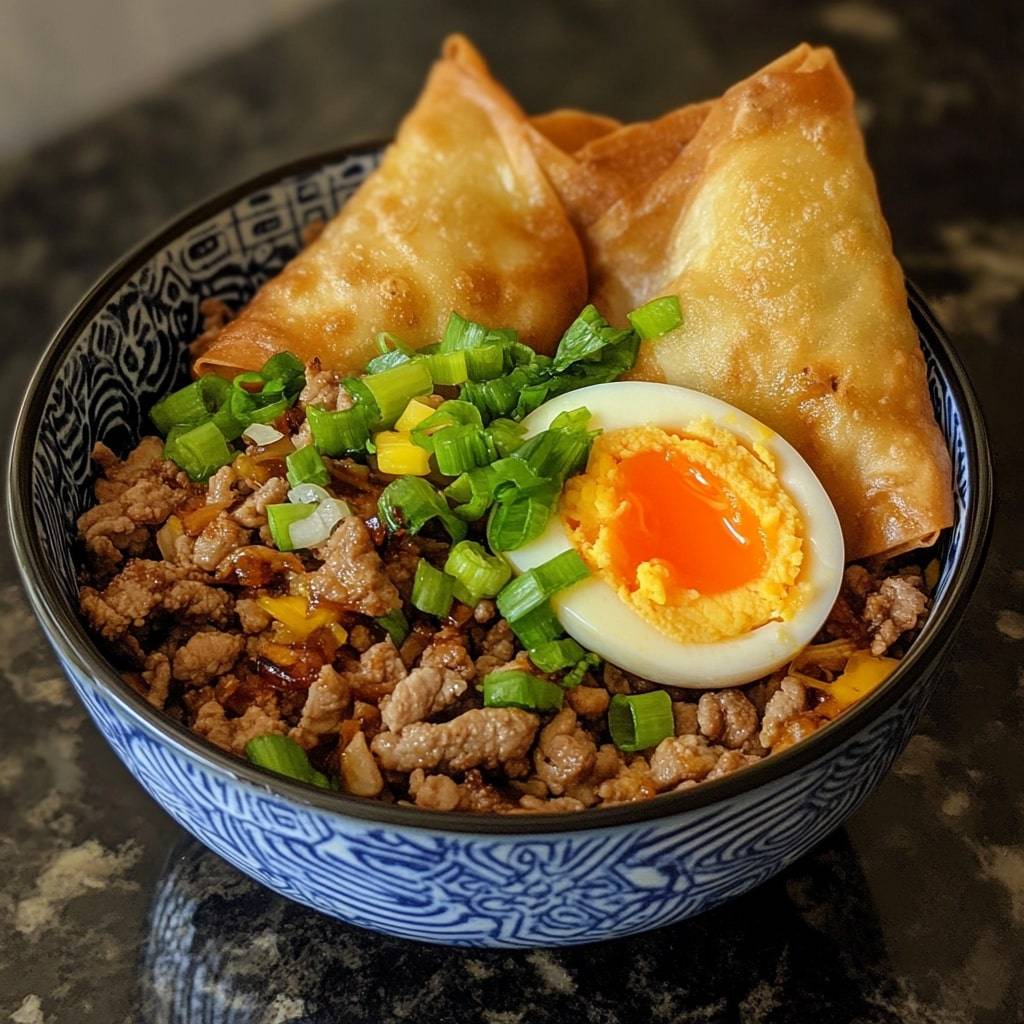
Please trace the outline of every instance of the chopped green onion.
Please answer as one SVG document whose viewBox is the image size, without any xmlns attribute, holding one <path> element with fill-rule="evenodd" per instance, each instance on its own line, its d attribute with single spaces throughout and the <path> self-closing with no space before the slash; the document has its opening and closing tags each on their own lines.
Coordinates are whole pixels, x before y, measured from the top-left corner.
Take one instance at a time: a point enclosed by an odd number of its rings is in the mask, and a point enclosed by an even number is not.
<svg viewBox="0 0 1024 1024">
<path fill-rule="evenodd" d="M 552 365 L 553 370 L 558 373 L 567 369 L 575 363 L 593 357 L 606 348 L 615 346 L 627 339 L 632 332 L 628 329 L 618 329 L 611 327 L 605 319 L 592 304 L 588 304 L 581 312 L 565 333 L 558 346 Z"/>
<path fill-rule="evenodd" d="M 571 670 L 560 679 L 560 685 L 566 688 L 572 688 L 579 685 L 590 670 L 595 669 L 600 665 L 601 657 L 591 652 L 584 655 Z"/>
<path fill-rule="evenodd" d="M 515 421 L 505 418 L 498 418 L 491 421 L 487 429 L 498 455 L 502 458 L 508 457 L 522 445 L 525 428 Z"/>
<path fill-rule="evenodd" d="M 197 380 L 183 388 L 170 394 L 154 405 L 150 412 L 150 418 L 161 434 L 167 435 L 173 427 L 185 424 L 196 423 L 209 417 L 210 413 L 201 383 Z"/>
<path fill-rule="evenodd" d="M 263 378 L 268 381 L 280 380 L 283 384 L 283 392 L 296 396 L 305 384 L 305 367 L 301 360 L 292 353 L 285 351 L 271 356 L 264 364 L 260 371 Z"/>
<path fill-rule="evenodd" d="M 449 485 L 443 491 L 444 496 L 455 503 L 454 514 L 467 522 L 472 522 L 482 517 L 493 502 L 495 477 L 491 466 L 483 466 L 461 474 Z"/>
<path fill-rule="evenodd" d="M 213 422 L 208 421 L 189 429 L 172 429 L 165 446 L 165 455 L 183 469 L 193 481 L 202 481 L 207 479 L 219 468 L 230 463 L 235 456 L 223 435 Z"/>
<path fill-rule="evenodd" d="M 489 707 L 516 707 L 521 709 L 542 711 L 561 708 L 565 694 L 561 687 L 523 671 L 513 670 L 491 672 L 483 681 L 484 706 Z"/>
<path fill-rule="evenodd" d="M 527 440 L 512 456 L 527 463 L 537 475 L 560 483 L 581 469 L 585 465 L 593 438 L 590 432 L 578 429 L 550 428 Z"/>
<path fill-rule="evenodd" d="M 539 606 L 517 618 L 508 620 L 510 627 L 525 648 L 531 649 L 539 646 L 548 641 L 559 638 L 564 632 L 548 601 L 546 601 Z"/>
<path fill-rule="evenodd" d="M 484 381 L 498 377 L 505 371 L 505 351 L 500 345 L 486 345 L 478 348 L 465 350 L 463 354 L 469 379 L 475 381 Z"/>
<path fill-rule="evenodd" d="M 506 585 L 499 594 L 497 600 L 499 610 L 504 617 L 510 621 L 517 619 L 532 611 L 557 592 L 580 581 L 589 575 L 589 571 L 576 549 L 568 549 L 548 561 L 524 573 Z"/>
<path fill-rule="evenodd" d="M 304 483 L 316 484 L 322 487 L 330 482 L 330 475 L 319 453 L 314 446 L 310 445 L 290 453 L 286 457 L 287 477 L 293 488 Z"/>
<path fill-rule="evenodd" d="M 404 529 L 415 535 L 431 519 L 438 518 L 454 542 L 464 538 L 467 530 L 466 523 L 453 513 L 444 498 L 425 480 L 418 477 L 407 476 L 391 482 L 382 492 L 378 502 L 378 510 L 382 521 L 392 531 Z"/>
<path fill-rule="evenodd" d="M 425 356 L 435 385 L 450 386 L 461 385 L 469 379 L 469 374 L 467 366 L 467 355 L 464 351 L 437 352 Z"/>
<path fill-rule="evenodd" d="M 676 294 L 655 299 L 627 314 L 629 322 L 642 340 L 649 340 L 657 338 L 679 327 L 684 322 L 679 299 Z"/>
<path fill-rule="evenodd" d="M 443 338 L 438 349 L 443 353 L 477 348 L 484 343 L 489 329 L 477 323 L 464 318 L 453 310 L 450 315 Z"/>
<path fill-rule="evenodd" d="M 342 386 L 354 400 L 356 408 L 361 409 L 369 430 L 375 430 L 382 425 L 382 416 L 373 395 L 360 378 L 346 378 L 341 382 Z"/>
<path fill-rule="evenodd" d="M 529 658 L 537 668 L 544 672 L 553 672 L 562 670 L 574 665 L 585 657 L 586 651 L 571 637 L 558 640 L 551 640 L 537 646 L 529 651 Z"/>
<path fill-rule="evenodd" d="M 493 506 L 488 520 L 486 532 L 488 543 L 495 552 L 513 551 L 541 535 L 547 526 L 557 498 L 557 489 L 555 485 L 540 485 L 531 492 L 517 491 L 510 488 L 498 494 L 498 503 Z M 501 499 L 505 492 L 513 496 L 508 502 Z"/>
<path fill-rule="evenodd" d="M 496 501 L 511 502 L 516 500 L 526 491 L 532 494 L 537 493 L 546 486 L 552 488 L 552 482 L 541 476 L 526 462 L 514 457 L 510 457 L 494 461 L 490 466 L 494 480 L 494 497 Z"/>
<path fill-rule="evenodd" d="M 266 511 L 268 526 L 276 547 L 281 551 L 292 551 L 295 547 L 292 541 L 290 529 L 292 524 L 313 515 L 317 508 L 314 504 L 304 504 L 283 503 L 266 505 Z"/>
<path fill-rule="evenodd" d="M 391 426 L 404 410 L 410 399 L 432 392 L 433 384 L 429 368 L 424 360 L 412 360 L 375 374 L 363 378 L 363 383 L 373 396 L 379 410 L 383 426 Z"/>
<path fill-rule="evenodd" d="M 404 612 L 399 608 L 391 611 L 383 616 L 377 617 L 376 621 L 388 634 L 396 646 L 400 646 L 409 634 L 410 628 Z"/>
<path fill-rule="evenodd" d="M 488 554 L 478 542 L 463 540 L 453 546 L 449 553 L 444 569 L 455 581 L 454 595 L 460 601 L 471 606 L 483 598 L 496 596 L 511 576 L 511 568 L 501 556 Z"/>
<path fill-rule="evenodd" d="M 388 332 L 383 332 L 377 335 L 377 345 L 380 354 L 369 362 L 366 367 L 366 373 L 371 374 L 376 374 L 411 360 L 415 354 L 413 349 Z"/>
<path fill-rule="evenodd" d="M 470 424 L 445 427 L 430 438 L 438 469 L 444 475 L 455 476 L 474 468 L 486 465 L 494 459 L 496 455 L 489 435 L 477 426 Z"/>
<path fill-rule="evenodd" d="M 453 399 L 444 402 L 430 415 L 419 423 L 410 433 L 414 443 L 430 452 L 434 452 L 435 436 L 444 429 L 455 426 L 473 426 L 479 429 L 484 425 L 479 410 L 471 403 Z"/>
<path fill-rule="evenodd" d="M 559 413 L 550 423 L 549 429 L 557 431 L 571 431 L 586 430 L 592 416 L 591 411 L 584 406 Z"/>
<path fill-rule="evenodd" d="M 244 747 L 245 754 L 249 761 L 258 766 L 297 781 L 314 784 L 323 788 L 329 788 L 330 784 L 326 776 L 313 768 L 305 751 L 298 743 L 286 736 L 274 734 L 253 737 Z"/>
<path fill-rule="evenodd" d="M 232 384 L 234 388 L 248 394 L 259 394 L 262 390 L 266 382 L 262 374 L 257 371 L 245 371 L 236 374 L 232 380 Z M 253 385 L 252 389 L 247 385 Z"/>
<path fill-rule="evenodd" d="M 537 576 L 549 596 L 590 576 L 589 570 L 578 552 L 574 549 L 570 548 L 532 570 Z"/>
<path fill-rule="evenodd" d="M 443 618 L 449 614 L 453 596 L 454 580 L 448 575 L 421 558 L 418 562 L 414 579 L 411 598 L 412 604 L 421 611 Z"/>
<path fill-rule="evenodd" d="M 339 456 L 363 450 L 369 438 L 369 426 L 361 406 L 357 405 L 348 410 L 332 411 L 313 406 L 307 407 L 306 414 L 311 430 L 315 446 L 320 452 L 332 456 Z"/>
<path fill-rule="evenodd" d="M 621 750 L 630 753 L 651 748 L 675 733 L 672 702 L 667 692 L 659 689 L 645 693 L 629 695 L 617 694 L 612 697 L 608 713 L 609 732 L 613 741 Z"/>
<path fill-rule="evenodd" d="M 250 422 L 271 423 L 283 414 L 290 406 L 291 402 L 286 397 L 265 405 L 255 405 L 249 414 Z"/>
<path fill-rule="evenodd" d="M 476 406 L 487 420 L 507 416 L 517 408 L 521 392 L 531 381 L 529 369 L 520 366 L 512 370 L 509 374 L 490 380 L 477 382 L 469 381 L 460 387 L 460 398 Z"/>
</svg>

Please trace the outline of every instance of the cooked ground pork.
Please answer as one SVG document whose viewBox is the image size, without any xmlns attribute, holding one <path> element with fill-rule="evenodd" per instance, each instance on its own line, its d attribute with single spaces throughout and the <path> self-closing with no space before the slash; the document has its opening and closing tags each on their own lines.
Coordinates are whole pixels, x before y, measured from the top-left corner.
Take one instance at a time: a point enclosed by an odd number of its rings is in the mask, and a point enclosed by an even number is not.
<svg viewBox="0 0 1024 1024">
<path fill-rule="evenodd" d="M 198 625 L 223 625 L 228 621 L 233 607 L 232 597 L 228 592 L 210 585 L 195 571 L 159 561 L 133 559 L 101 592 L 85 585 L 80 592 L 81 609 L 91 627 L 107 641 L 117 641 L 131 630 L 144 631 L 155 615 L 173 615 L 180 622 L 193 622 Z"/>
<path fill-rule="evenodd" d="M 311 685 L 298 723 L 288 734 L 307 750 L 313 747 L 324 737 L 337 733 L 351 699 L 348 680 L 330 665 L 322 665 L 317 677 Z"/>
<path fill-rule="evenodd" d="M 174 653 L 172 664 L 172 678 L 188 685 L 197 686 L 210 682 L 231 671 L 246 645 L 243 636 L 217 631 L 196 633 Z"/>
<path fill-rule="evenodd" d="M 431 809 L 472 813 L 557 813 L 631 802 L 703 784 L 769 757 L 821 728 L 837 713 L 826 706 L 827 689 L 855 650 L 900 657 L 928 613 L 929 599 L 920 569 L 849 566 L 839 598 L 818 640 L 789 667 L 747 686 L 703 693 L 668 688 L 676 733 L 645 752 L 625 754 L 611 743 L 606 718 L 613 695 L 650 692 L 659 686 L 606 663 L 565 693 L 562 709 L 543 713 L 482 706 L 481 682 L 491 671 L 518 670 L 559 681 L 537 670 L 490 598 L 469 607 L 456 602 L 443 623 L 417 612 L 408 601 L 419 559 L 443 567 L 450 545 L 442 533 L 388 533 L 377 518 L 377 499 L 389 478 L 351 460 L 326 458 L 330 491 L 353 509 L 318 550 L 282 553 L 271 545 L 265 508 L 288 500 L 284 459 L 253 448 L 199 486 L 164 459 L 160 439 L 147 437 L 123 460 L 101 444 L 95 447 L 97 504 L 79 519 L 82 615 L 120 662 L 126 679 L 149 701 L 227 751 L 241 755 L 249 739 L 270 733 L 290 736 L 348 793 Z M 335 374 L 309 365 L 303 401 L 336 409 L 352 401 Z M 396 645 L 376 620 L 400 607 L 409 618 L 409 633 Z M 300 413 L 278 423 L 298 446 L 310 439 Z M 304 631 L 302 615 L 321 614 L 317 629 Z M 213 309 L 210 329 L 222 320 Z"/>
<path fill-rule="evenodd" d="M 449 669 L 422 664 L 398 682 L 391 694 L 384 697 L 380 705 L 381 716 L 385 727 L 393 732 L 398 732 L 406 726 L 437 714 L 453 704 L 466 690 L 468 684 L 465 677 Z"/>
<path fill-rule="evenodd" d="M 233 552 L 249 544 L 251 539 L 250 532 L 239 524 L 227 514 L 221 513 L 203 529 L 195 540 L 192 550 L 192 560 L 198 567 L 212 572 Z"/>
<path fill-rule="evenodd" d="M 438 724 L 416 723 L 406 726 L 400 733 L 384 732 L 375 738 L 371 749 L 385 770 L 407 772 L 414 769 L 442 767 L 456 772 L 483 766 L 493 769 L 511 760 L 526 757 L 539 725 L 538 716 L 516 708 L 475 708 L 447 722 Z"/>
<path fill-rule="evenodd" d="M 330 601 L 350 610 L 374 617 L 380 617 L 400 607 L 401 602 L 396 588 L 383 571 L 383 565 L 363 521 L 356 516 L 348 516 L 340 523 L 324 546 L 323 566 L 309 577 L 309 592 L 319 600 Z"/>
</svg>

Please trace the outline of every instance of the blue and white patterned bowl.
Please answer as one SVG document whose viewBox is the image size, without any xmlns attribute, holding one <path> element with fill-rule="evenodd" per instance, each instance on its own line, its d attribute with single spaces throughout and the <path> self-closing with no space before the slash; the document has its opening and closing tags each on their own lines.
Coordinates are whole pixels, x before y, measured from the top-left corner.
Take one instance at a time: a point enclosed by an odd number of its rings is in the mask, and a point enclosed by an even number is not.
<svg viewBox="0 0 1024 1024">
<path fill-rule="evenodd" d="M 647 802 L 572 815 L 509 817 L 432 813 L 332 794 L 271 775 L 229 756 L 152 708 L 123 682 L 78 618 L 72 546 L 75 518 L 90 504 L 90 449 L 99 440 L 122 452 L 137 441 L 146 409 L 185 377 L 185 342 L 199 331 L 199 302 L 213 296 L 237 307 L 297 251 L 303 225 L 332 215 L 377 164 L 381 147 L 374 145 L 319 156 L 270 172 L 189 212 L 119 263 L 81 302 L 50 344 L 30 385 L 17 425 L 9 469 L 9 508 L 15 551 L 31 603 L 69 678 L 103 734 L 140 783 L 179 823 L 235 866 L 279 893 L 355 924 L 409 938 L 463 946 L 558 946 L 621 936 L 676 922 L 747 890 L 778 872 L 842 822 L 874 787 L 911 734 L 934 683 L 934 672 L 977 578 L 987 538 L 991 505 L 990 463 L 981 416 L 961 366 L 919 295 L 911 289 L 911 307 L 921 335 L 936 412 L 954 459 L 957 522 L 939 547 L 942 567 L 933 614 L 899 670 L 869 699 L 805 742 L 735 775 Z"/>
</svg>

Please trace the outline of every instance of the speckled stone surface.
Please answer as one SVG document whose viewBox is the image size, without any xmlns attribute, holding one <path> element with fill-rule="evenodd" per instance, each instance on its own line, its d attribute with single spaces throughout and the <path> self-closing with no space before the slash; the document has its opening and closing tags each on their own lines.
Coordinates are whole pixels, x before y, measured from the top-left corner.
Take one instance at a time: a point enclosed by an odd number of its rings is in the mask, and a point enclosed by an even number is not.
<svg viewBox="0 0 1024 1024">
<path fill-rule="evenodd" d="M 549 1021 L 780 1024 L 826 1021 L 865 1024 L 1010 1024 L 1024 1019 L 1024 585 L 1022 414 L 1024 310 L 1024 117 L 1024 18 L 1014 2 L 868 4 L 855 0 L 818 4 L 581 0 L 495 4 L 360 0 L 326 8 L 276 36 L 174 83 L 148 98 L 0 169 L 0 421 L 6 426 L 39 350 L 64 313 L 106 264 L 187 204 L 259 170 L 312 150 L 389 133 L 410 102 L 443 33 L 461 27 L 478 41 L 527 109 L 576 104 L 635 119 L 714 93 L 804 37 L 836 46 L 855 86 L 897 251 L 952 333 L 981 397 L 992 434 L 1001 500 L 989 565 L 923 725 L 888 778 L 842 831 L 769 885 L 697 920 L 648 936 L 564 952 L 455 952 L 376 937 L 308 912 L 258 887 L 187 838 L 138 788 L 86 720 L 26 608 L 7 549 L 0 556 L 0 1019 L 17 1024 L 451 1022 L 542 1024 Z"/>
</svg>

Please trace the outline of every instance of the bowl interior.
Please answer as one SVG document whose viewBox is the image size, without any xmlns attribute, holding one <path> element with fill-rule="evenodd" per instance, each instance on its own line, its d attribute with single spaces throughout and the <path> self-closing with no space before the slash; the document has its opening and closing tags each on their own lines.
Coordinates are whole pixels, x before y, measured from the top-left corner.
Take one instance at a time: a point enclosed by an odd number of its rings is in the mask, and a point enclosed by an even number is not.
<svg viewBox="0 0 1024 1024">
<path fill-rule="evenodd" d="M 381 147 L 369 146 L 309 160 L 269 173 L 193 210 L 126 258 L 91 291 L 68 320 L 43 359 L 22 410 L 12 463 L 12 506 L 17 550 L 35 602 L 63 620 L 65 632 L 94 664 L 106 660 L 78 618 L 73 544 L 76 518 L 92 504 L 90 450 L 99 440 L 123 455 L 145 431 L 149 406 L 187 378 L 186 344 L 201 331 L 200 303 L 213 297 L 238 308 L 301 247 L 304 227 L 332 216 L 379 163 Z M 984 537 L 988 497 L 987 462 L 980 420 L 963 374 L 921 298 L 911 288 L 911 308 L 920 333 L 934 409 L 952 457 L 955 486 L 955 525 L 945 533 L 937 550 L 941 568 L 936 594 L 936 613 L 946 600 L 955 584 L 977 566 Z"/>
</svg>

